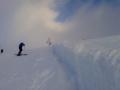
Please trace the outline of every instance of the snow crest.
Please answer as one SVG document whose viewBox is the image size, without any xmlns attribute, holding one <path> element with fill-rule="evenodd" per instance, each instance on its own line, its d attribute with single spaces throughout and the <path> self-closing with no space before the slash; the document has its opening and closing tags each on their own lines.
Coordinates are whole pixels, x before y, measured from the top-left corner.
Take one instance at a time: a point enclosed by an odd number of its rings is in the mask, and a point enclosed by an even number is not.
<svg viewBox="0 0 120 90">
<path fill-rule="evenodd" d="M 18 57 L 12 54 L 8 53 L 7 53 L 0 55 L 0 90 L 120 90 L 120 49 L 116 48 L 109 48 L 97 46 L 93 46 L 81 44 L 73 48 L 68 47 L 61 44 L 56 44 L 49 47 L 42 48 L 34 50 L 27 51 L 25 52 L 29 55 L 25 56 Z"/>
<path fill-rule="evenodd" d="M 64 65 L 64 66 L 67 70 L 68 71 L 67 74 L 70 80 L 70 81 L 74 83 L 73 86 L 76 87 L 74 90 L 120 90 L 120 50 L 118 49 L 109 48 L 99 47 L 96 46 L 95 48 L 94 46 L 92 47 L 86 46 L 81 44 L 80 46 L 75 49 L 66 47 L 62 45 L 55 45 L 51 48 L 53 48 L 53 52 L 56 57 L 57 57 L 59 62 Z"/>
</svg>

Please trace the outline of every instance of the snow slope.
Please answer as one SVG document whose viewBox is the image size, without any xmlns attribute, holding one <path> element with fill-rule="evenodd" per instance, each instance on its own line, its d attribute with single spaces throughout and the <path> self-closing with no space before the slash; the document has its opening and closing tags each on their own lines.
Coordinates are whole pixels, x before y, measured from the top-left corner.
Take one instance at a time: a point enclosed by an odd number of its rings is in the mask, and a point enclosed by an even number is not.
<svg viewBox="0 0 120 90">
<path fill-rule="evenodd" d="M 49 49 L 50 48 L 41 48 L 43 49 L 28 51 L 29 55 L 28 56 L 24 56 L 18 57 L 13 54 L 6 54 L 0 55 L 0 90 L 72 90 L 68 87 L 70 87 L 69 83 L 66 78 L 65 72 L 63 68 L 56 60 L 56 59 L 52 54 Z"/>
<path fill-rule="evenodd" d="M 39 49 L 29 50 L 25 52 L 29 54 L 30 55 L 18 57 L 16 56 L 12 53 L 7 53 L 0 55 L 0 90 L 120 90 L 120 51 L 119 46 L 120 42 L 114 41 L 114 39 L 119 41 L 120 39 L 119 37 L 115 38 L 114 36 L 113 38 L 109 38 L 98 40 L 94 40 L 80 43 L 80 44 L 75 46 L 71 48 L 66 45 L 60 44 L 56 44 L 50 47 L 44 47 Z M 108 48 L 107 46 L 108 43 Z"/>
</svg>

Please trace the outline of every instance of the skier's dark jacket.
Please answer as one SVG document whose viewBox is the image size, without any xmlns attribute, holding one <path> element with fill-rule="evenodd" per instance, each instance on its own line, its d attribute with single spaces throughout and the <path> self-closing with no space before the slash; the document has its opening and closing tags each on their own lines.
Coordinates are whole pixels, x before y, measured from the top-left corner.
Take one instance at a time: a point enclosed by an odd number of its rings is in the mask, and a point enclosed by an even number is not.
<svg viewBox="0 0 120 90">
<path fill-rule="evenodd" d="M 19 48 L 22 52 L 22 47 L 26 45 L 22 42 L 19 44 Z"/>
</svg>

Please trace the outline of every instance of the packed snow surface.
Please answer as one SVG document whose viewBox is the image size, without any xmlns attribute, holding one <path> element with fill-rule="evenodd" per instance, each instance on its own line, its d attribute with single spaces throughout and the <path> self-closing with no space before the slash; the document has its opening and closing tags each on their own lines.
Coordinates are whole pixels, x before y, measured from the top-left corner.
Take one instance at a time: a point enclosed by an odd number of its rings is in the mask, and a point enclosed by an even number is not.
<svg viewBox="0 0 120 90">
<path fill-rule="evenodd" d="M 110 40 L 112 39 L 106 39 L 106 40 L 107 41 L 102 40 L 98 40 L 100 41 L 95 40 L 88 42 L 82 43 L 73 47 L 68 47 L 68 45 L 60 44 L 55 44 L 49 47 L 44 47 L 37 49 L 29 50 L 27 50 L 23 53 L 27 53 L 29 55 L 17 56 L 12 52 L 10 53 L 6 52 L 0 55 L 0 90 L 120 90 L 120 50 L 118 46 L 116 47 L 110 46 Z M 106 41 L 109 43 L 108 47 L 106 47 L 107 45 Z M 111 42 L 113 45 L 112 41 Z"/>
</svg>

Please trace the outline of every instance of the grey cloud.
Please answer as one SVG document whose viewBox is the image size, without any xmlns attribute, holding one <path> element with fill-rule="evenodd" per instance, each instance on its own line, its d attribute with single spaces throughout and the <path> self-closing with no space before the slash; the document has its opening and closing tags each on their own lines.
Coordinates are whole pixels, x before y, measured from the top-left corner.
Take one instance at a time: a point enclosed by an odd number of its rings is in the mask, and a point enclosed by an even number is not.
<svg viewBox="0 0 120 90">
<path fill-rule="evenodd" d="M 11 44 L 15 44 L 14 45 L 22 41 L 26 42 L 31 47 L 37 47 L 45 45 L 45 43 L 48 37 L 50 37 L 55 38 L 59 32 L 63 29 L 61 23 L 55 21 L 56 16 L 57 18 L 58 12 L 56 12 L 52 9 L 51 8 L 54 4 L 54 0 L 41 0 L 36 2 L 36 0 L 34 3 L 34 0 L 25 0 L 27 1 L 23 1 L 20 3 L 16 2 L 16 3 L 13 1 L 15 4 L 14 8 L 15 7 L 16 7 L 15 10 L 14 10 L 9 13 L 9 17 L 8 15 L 6 19 L 6 22 L 3 24 L 6 25 L 5 30 L 2 37 L 1 42 L 6 44 L 7 43 L 9 47 Z M 9 12 L 8 10 L 7 13 Z"/>
<path fill-rule="evenodd" d="M 56 0 L 34 0 L 20 0 L 11 0 L 11 3 L 6 7 L 8 8 L 5 7 L 7 4 L 6 3 L 8 0 L 5 1 L 3 7 L 5 8 L 1 9 L 0 8 L 0 12 L 5 12 L 0 18 L 4 17 L 3 21 L 0 22 L 1 23 L 1 27 L 0 29 L 1 33 L 0 38 L 1 36 L 0 41 L 3 45 L 3 46 L 7 45 L 8 46 L 13 46 L 20 41 L 25 41 L 29 45 L 34 47 L 38 47 L 44 45 L 48 37 L 52 37 L 52 39 L 55 39 L 55 42 L 63 42 L 68 40 L 71 43 L 76 43 L 84 39 L 99 38 L 114 35 L 119 35 L 120 33 L 120 7 L 113 7 L 108 5 L 108 6 L 103 4 L 98 7 L 90 8 L 89 6 L 85 6 L 81 8 L 76 12 L 75 12 L 74 16 L 70 17 L 69 17 L 68 21 L 62 22 L 63 23 L 57 22 L 54 20 L 59 16 L 59 12 L 52 9 L 54 5 Z"/>
<path fill-rule="evenodd" d="M 101 5 L 101 6 L 95 8 L 91 8 L 91 9 L 86 6 L 81 9 L 78 10 L 73 17 L 69 18 L 69 20 L 64 23 L 66 24 L 64 24 L 67 29 L 65 33 L 64 31 L 64 38 L 65 38 L 71 42 L 75 42 L 74 43 L 82 40 L 99 38 L 110 36 L 116 35 L 120 35 L 120 7 L 113 7 L 105 5 Z"/>
</svg>

